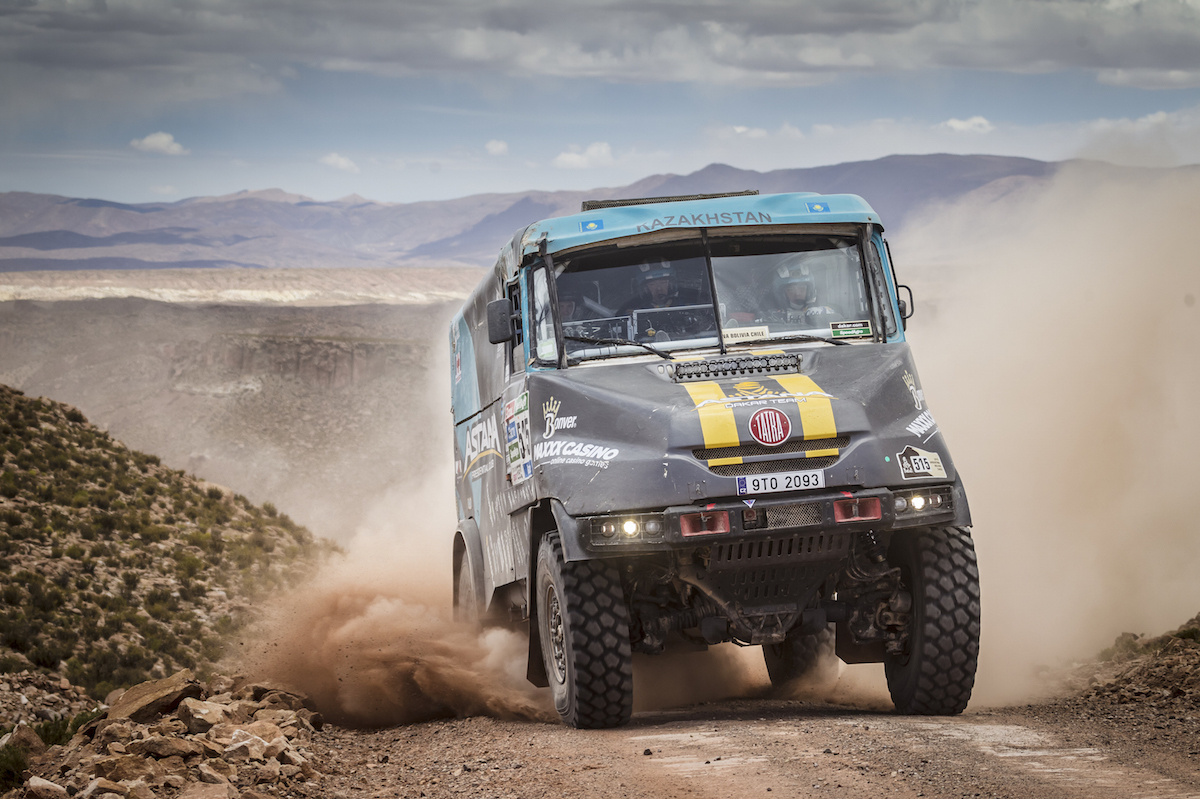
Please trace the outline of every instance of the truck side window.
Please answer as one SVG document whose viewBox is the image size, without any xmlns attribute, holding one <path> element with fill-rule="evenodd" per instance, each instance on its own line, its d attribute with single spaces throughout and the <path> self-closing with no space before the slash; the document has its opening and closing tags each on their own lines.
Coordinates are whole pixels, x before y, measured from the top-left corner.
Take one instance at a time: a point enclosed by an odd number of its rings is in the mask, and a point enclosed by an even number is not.
<svg viewBox="0 0 1200 799">
<path fill-rule="evenodd" d="M 520 373 L 525 371 L 524 328 L 523 323 L 519 322 L 515 326 L 516 336 L 509 345 L 509 352 L 512 374 Z M 522 294 L 519 283 L 513 283 L 507 287 L 507 295 L 512 303 L 515 314 L 520 318 L 522 309 Z"/>
<path fill-rule="evenodd" d="M 885 338 L 889 338 L 897 333 L 897 324 L 891 300 L 882 268 L 882 263 L 878 248 L 874 241 L 870 241 L 866 249 L 868 268 L 871 284 L 875 291 L 875 300 L 880 309 L 883 318 L 885 330 Z"/>
<path fill-rule="evenodd" d="M 538 361 L 554 363 L 558 362 L 558 353 L 554 330 L 553 311 L 549 291 L 547 269 L 540 266 L 533 274 L 532 292 L 532 322 L 536 357 Z"/>
</svg>

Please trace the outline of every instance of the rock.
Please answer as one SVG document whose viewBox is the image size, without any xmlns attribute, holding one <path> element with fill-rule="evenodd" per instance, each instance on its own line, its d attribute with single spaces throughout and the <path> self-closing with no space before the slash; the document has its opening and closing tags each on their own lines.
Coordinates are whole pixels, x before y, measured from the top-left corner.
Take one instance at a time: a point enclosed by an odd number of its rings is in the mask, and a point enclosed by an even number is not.
<svg viewBox="0 0 1200 799">
<path fill-rule="evenodd" d="M 305 707 L 306 698 L 302 696 L 289 692 L 276 689 L 269 691 L 257 700 L 263 709 L 274 710 L 299 710 Z"/>
<path fill-rule="evenodd" d="M 181 776 L 173 774 L 168 774 L 160 780 L 161 784 L 167 786 L 177 789 L 182 789 L 188 782 Z"/>
<path fill-rule="evenodd" d="M 322 715 L 318 712 L 311 711 L 306 709 L 297 711 L 297 717 L 303 720 L 315 731 L 321 731 L 324 723 Z"/>
<path fill-rule="evenodd" d="M 27 791 L 26 795 L 28 799 L 67 799 L 68 793 L 65 788 L 57 784 L 33 775 L 29 780 L 26 786 Z"/>
<path fill-rule="evenodd" d="M 92 781 L 81 791 L 77 795 L 77 799 L 96 799 L 107 794 L 114 794 L 120 796 L 125 796 L 129 789 L 119 783 L 103 778 L 99 778 Z"/>
<path fill-rule="evenodd" d="M 27 725 L 22 724 L 15 729 L 8 738 L 6 744 L 15 747 L 28 756 L 37 756 L 46 752 L 46 747 L 44 743 L 35 731 Z"/>
<path fill-rule="evenodd" d="M 138 722 L 147 723 L 155 720 L 159 716 L 173 711 L 184 698 L 201 698 L 203 690 L 200 684 L 195 680 L 191 671 L 185 669 L 165 679 L 141 683 L 129 689 L 109 708 L 108 717 L 112 719 L 127 718 Z"/>
<path fill-rule="evenodd" d="M 216 725 L 229 722 L 230 718 L 225 706 L 212 702 L 207 702 L 192 698 L 187 698 L 180 703 L 177 713 L 180 721 L 186 725 L 187 731 L 193 734 L 198 734 L 206 732 Z"/>
<path fill-rule="evenodd" d="M 127 748 L 130 753 L 143 756 L 148 755 L 161 759 L 176 756 L 183 758 L 203 754 L 203 749 L 201 745 L 189 740 L 172 737 L 156 736 L 139 741 L 134 741 L 128 744 Z"/>
<path fill-rule="evenodd" d="M 150 786 L 144 782 L 140 781 L 134 781 L 127 784 L 129 790 L 128 799 L 158 799 L 156 795 Z"/>
<path fill-rule="evenodd" d="M 263 757 L 267 759 L 278 758 L 280 754 L 292 748 L 291 744 L 282 736 L 270 741 L 263 753 Z"/>
<path fill-rule="evenodd" d="M 158 761 L 158 765 L 162 773 L 170 775 L 177 775 L 187 777 L 189 773 L 188 768 L 183 758 L 177 755 L 173 755 L 162 759 Z"/>
<path fill-rule="evenodd" d="M 242 729 L 238 729 L 233 734 L 230 745 L 224 751 L 223 758 L 228 761 L 238 761 L 261 760 L 268 745 L 265 740 Z"/>
<path fill-rule="evenodd" d="M 238 795 L 229 786 L 209 783 L 190 783 L 179 795 L 178 799 L 230 799 Z"/>
<path fill-rule="evenodd" d="M 161 775 L 161 771 L 154 761 L 131 755 L 121 755 L 100 759 L 93 764 L 92 770 L 95 775 L 119 782 L 123 780 L 153 780 Z"/>
<path fill-rule="evenodd" d="M 199 778 L 201 782 L 215 784 L 227 784 L 236 778 L 236 771 L 232 777 L 214 767 L 214 763 L 222 763 L 227 766 L 231 765 L 220 761 L 202 763 L 198 768 Z"/>
<path fill-rule="evenodd" d="M 126 743 L 133 738 L 134 725 L 126 721 L 117 721 L 105 719 L 97 726 L 93 739 L 97 746 L 104 747 L 116 742 Z"/>
<path fill-rule="evenodd" d="M 265 763 L 258 765 L 255 770 L 253 777 L 254 784 L 269 783 L 275 783 L 279 781 L 281 774 L 281 767 L 278 761 L 274 759 L 268 759 Z"/>
<path fill-rule="evenodd" d="M 306 758 L 298 752 L 294 750 L 286 750 L 279 754 L 278 759 L 282 764 L 294 766 L 300 766 L 308 761 Z"/>
</svg>

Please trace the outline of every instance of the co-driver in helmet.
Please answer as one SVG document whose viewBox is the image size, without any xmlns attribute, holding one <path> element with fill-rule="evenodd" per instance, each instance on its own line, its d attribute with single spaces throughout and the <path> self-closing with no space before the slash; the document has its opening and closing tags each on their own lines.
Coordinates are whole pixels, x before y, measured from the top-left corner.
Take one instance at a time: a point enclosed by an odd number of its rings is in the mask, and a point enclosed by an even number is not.
<svg viewBox="0 0 1200 799">
<path fill-rule="evenodd" d="M 800 323 L 808 327 L 823 327 L 834 321 L 841 321 L 841 315 L 830 306 L 819 304 L 811 261 L 819 260 L 819 254 L 814 253 L 812 257 L 803 257 L 810 254 L 799 254 L 780 264 L 772 272 L 772 292 L 778 307 L 765 313 L 765 321 Z"/>
</svg>

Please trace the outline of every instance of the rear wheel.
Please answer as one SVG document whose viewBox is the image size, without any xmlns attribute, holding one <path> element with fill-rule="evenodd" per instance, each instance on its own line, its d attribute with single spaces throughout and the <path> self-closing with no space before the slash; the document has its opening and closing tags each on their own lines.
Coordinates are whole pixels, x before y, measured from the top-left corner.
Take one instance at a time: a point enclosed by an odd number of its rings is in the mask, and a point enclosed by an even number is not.
<svg viewBox="0 0 1200 799">
<path fill-rule="evenodd" d="M 465 551 L 461 557 L 460 563 L 455 575 L 454 598 L 454 616 L 457 621 L 468 623 L 478 623 L 481 615 L 478 596 L 468 556 Z"/>
<path fill-rule="evenodd" d="M 782 644 L 763 646 L 764 661 L 773 686 L 779 687 L 802 677 L 820 675 L 824 666 L 832 666 L 835 660 L 835 647 L 834 626 L 830 625 L 816 634 L 798 635 L 789 635 Z"/>
<path fill-rule="evenodd" d="M 601 561 L 565 562 L 557 533 L 543 537 L 538 553 L 537 570 L 538 621 L 544 664 L 558 713 L 567 725 L 578 728 L 610 728 L 626 723 L 632 713 L 632 657 L 627 610 L 618 572 L 610 565 Z"/>
<path fill-rule="evenodd" d="M 885 670 L 890 694 L 899 713 L 917 715 L 954 715 L 964 711 L 972 692 L 977 664 L 980 627 L 980 598 L 978 566 L 969 532 L 955 528 L 933 528 L 895 534 L 889 549 L 888 562 L 901 569 L 902 580 L 913 599 L 908 638 L 903 655 L 885 658 Z"/>
</svg>

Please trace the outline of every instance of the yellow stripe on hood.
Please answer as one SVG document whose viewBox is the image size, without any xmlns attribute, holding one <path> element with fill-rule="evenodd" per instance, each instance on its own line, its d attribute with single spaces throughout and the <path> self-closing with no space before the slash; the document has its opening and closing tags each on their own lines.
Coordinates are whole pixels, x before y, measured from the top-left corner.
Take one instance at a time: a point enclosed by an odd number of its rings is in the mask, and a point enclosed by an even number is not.
<svg viewBox="0 0 1200 799">
<path fill-rule="evenodd" d="M 696 407 L 703 433 L 705 448 L 709 449 L 738 446 L 740 441 L 733 410 L 720 401 L 727 397 L 715 380 L 684 384 Z M 730 458 L 711 459 L 707 462 L 711 466 L 743 463 L 741 456 Z"/>
<path fill-rule="evenodd" d="M 791 394 L 801 395 L 796 400 L 801 420 L 803 436 L 805 440 L 833 439 L 837 437 L 837 430 L 831 400 L 810 377 L 803 375 L 781 375 L 773 378 L 785 391 Z M 805 456 L 809 458 L 832 456 L 837 456 L 840 451 L 836 448 L 809 450 Z"/>
</svg>

